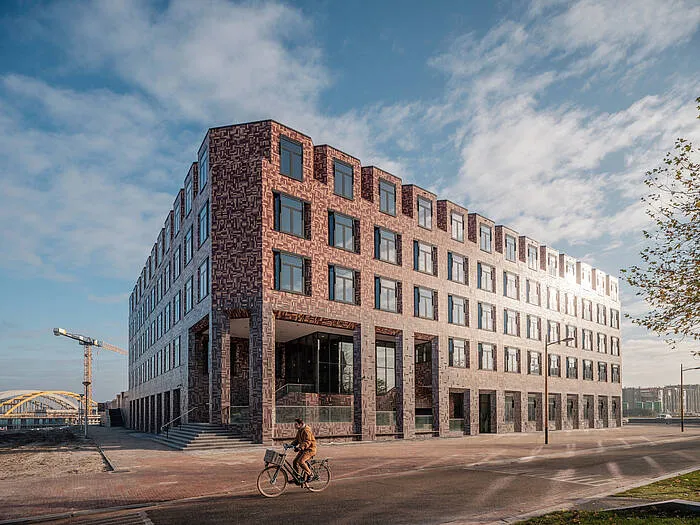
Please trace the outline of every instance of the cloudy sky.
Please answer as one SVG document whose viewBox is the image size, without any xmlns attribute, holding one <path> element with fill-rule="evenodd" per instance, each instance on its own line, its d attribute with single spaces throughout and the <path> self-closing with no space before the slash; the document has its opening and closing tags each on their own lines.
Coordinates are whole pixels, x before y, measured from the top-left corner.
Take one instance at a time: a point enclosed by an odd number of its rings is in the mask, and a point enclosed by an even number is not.
<svg viewBox="0 0 700 525">
<path fill-rule="evenodd" d="M 82 361 L 79 346 L 50 335 L 52 326 L 63 326 L 127 348 L 127 297 L 208 127 L 271 117 L 395 174 L 613 274 L 636 261 L 647 219 L 639 202 L 645 170 L 657 165 L 679 135 L 700 142 L 700 124 L 693 100 L 700 95 L 700 4 L 695 0 L 551 0 L 480 2 L 351 2 L 237 3 L 218 0 L 51 2 L 8 0 L 0 5 L 0 222 L 0 388 L 81 389 Z M 623 383 L 627 386 L 676 383 L 680 361 L 690 362 L 688 345 L 672 353 L 661 340 L 623 322 Z M 126 359 L 103 351 L 95 361 L 95 396 L 104 401 L 127 386 Z M 622 286 L 623 311 L 639 315 L 645 307 L 628 287 Z"/>
</svg>

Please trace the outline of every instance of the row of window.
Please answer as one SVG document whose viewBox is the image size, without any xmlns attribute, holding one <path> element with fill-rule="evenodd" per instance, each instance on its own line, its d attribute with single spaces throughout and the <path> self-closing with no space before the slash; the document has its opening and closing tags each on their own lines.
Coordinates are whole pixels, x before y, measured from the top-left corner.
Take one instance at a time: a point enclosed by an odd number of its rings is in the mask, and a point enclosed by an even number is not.
<svg viewBox="0 0 700 525">
<path fill-rule="evenodd" d="M 167 372 L 178 367 L 182 364 L 181 353 L 181 336 L 177 336 L 171 342 L 167 343 L 164 347 L 138 366 L 130 371 L 129 383 L 131 388 L 138 386 Z"/>
<path fill-rule="evenodd" d="M 528 393 L 527 420 L 530 422 L 535 422 L 542 418 L 542 411 L 540 407 L 541 394 Z M 504 398 L 504 421 L 507 423 L 513 423 L 515 419 L 516 407 L 516 394 L 511 392 L 506 392 Z M 578 400 L 567 396 L 566 401 L 566 417 L 568 421 L 572 422 L 578 419 Z M 594 403 L 593 396 L 587 395 L 583 395 L 583 420 L 593 420 L 593 415 Z M 556 421 L 559 408 L 556 394 L 550 394 L 548 401 L 548 421 Z M 604 421 L 608 419 L 607 408 L 607 402 L 605 397 L 599 395 L 598 410 L 598 416 L 600 420 Z M 618 399 L 613 398 L 611 402 L 611 417 L 616 420 L 620 416 L 619 411 L 620 407 Z"/>
</svg>

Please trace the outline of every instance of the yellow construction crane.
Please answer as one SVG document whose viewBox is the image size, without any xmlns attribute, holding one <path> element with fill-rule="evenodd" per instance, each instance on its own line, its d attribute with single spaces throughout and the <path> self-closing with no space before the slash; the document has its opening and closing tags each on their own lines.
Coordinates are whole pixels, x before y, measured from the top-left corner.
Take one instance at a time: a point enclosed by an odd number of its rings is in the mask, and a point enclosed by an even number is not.
<svg viewBox="0 0 700 525">
<path fill-rule="evenodd" d="M 62 328 L 54 328 L 52 333 L 56 336 L 64 336 L 78 341 L 79 344 L 84 347 L 84 379 L 83 384 L 85 388 L 85 397 L 84 426 L 85 438 L 88 434 L 88 421 L 89 409 L 92 398 L 92 347 L 97 347 L 106 349 L 126 356 L 128 352 L 120 348 L 100 340 L 78 334 L 73 334 Z"/>
</svg>

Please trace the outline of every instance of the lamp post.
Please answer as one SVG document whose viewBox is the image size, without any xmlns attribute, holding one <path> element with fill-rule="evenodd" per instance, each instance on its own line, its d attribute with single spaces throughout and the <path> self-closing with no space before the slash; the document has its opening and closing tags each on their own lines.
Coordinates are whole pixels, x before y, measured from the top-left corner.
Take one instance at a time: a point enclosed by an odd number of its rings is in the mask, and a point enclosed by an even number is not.
<svg viewBox="0 0 700 525">
<path fill-rule="evenodd" d="M 550 345 L 573 341 L 574 337 L 566 337 L 568 338 L 557 340 L 558 341 L 547 342 L 545 337 L 544 352 L 544 361 L 545 365 L 544 376 L 544 425 L 545 445 L 549 443 L 548 404 L 548 385 L 549 367 L 548 348 Z"/>
<path fill-rule="evenodd" d="M 685 371 L 694 370 L 700 369 L 700 366 L 684 368 L 681 362 L 680 369 L 680 404 L 681 426 L 681 432 L 684 432 L 684 402 L 683 381 L 683 374 Z"/>
</svg>

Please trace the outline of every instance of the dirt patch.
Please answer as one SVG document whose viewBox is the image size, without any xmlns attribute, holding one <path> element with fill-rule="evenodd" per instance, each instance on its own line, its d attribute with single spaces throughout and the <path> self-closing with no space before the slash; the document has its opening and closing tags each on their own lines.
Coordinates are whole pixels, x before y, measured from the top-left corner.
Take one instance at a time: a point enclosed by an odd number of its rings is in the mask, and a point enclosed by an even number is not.
<svg viewBox="0 0 700 525">
<path fill-rule="evenodd" d="M 94 443 L 79 436 L 69 429 L 16 432 L 6 432 L 0 433 L 0 480 L 39 476 L 44 477 L 53 477 L 74 474 L 80 474 L 105 471 L 109 469 Z"/>
</svg>

